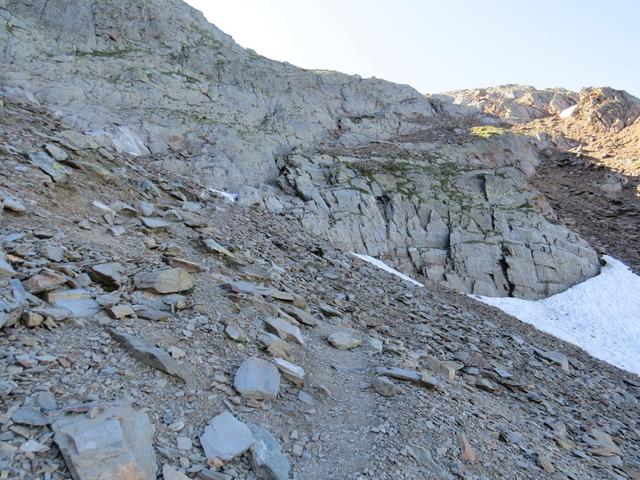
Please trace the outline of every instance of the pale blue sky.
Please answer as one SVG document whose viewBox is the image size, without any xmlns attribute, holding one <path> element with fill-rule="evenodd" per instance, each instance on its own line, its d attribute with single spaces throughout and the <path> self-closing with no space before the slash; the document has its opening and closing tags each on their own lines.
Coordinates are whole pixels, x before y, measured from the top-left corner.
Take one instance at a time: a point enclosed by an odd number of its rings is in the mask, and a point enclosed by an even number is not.
<svg viewBox="0 0 640 480">
<path fill-rule="evenodd" d="M 190 4 L 203 11 L 209 20 L 231 36 L 241 45 L 268 57 L 306 68 L 330 69 L 365 77 L 374 76 L 401 83 L 408 83 L 422 92 L 438 92 L 462 88 L 481 87 L 509 83 L 529 84 L 540 88 L 558 86 L 576 90 L 586 86 L 612 86 L 640 96 L 640 0 L 482 0 L 219 0 L 187 0 Z"/>
</svg>

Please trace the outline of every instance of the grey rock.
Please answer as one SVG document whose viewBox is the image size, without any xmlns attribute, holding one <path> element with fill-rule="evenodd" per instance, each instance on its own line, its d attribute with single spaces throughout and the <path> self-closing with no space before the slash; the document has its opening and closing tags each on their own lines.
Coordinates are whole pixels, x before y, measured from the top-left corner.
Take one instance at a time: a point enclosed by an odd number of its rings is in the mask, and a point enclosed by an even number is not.
<svg viewBox="0 0 640 480">
<path fill-rule="evenodd" d="M 375 378 L 372 384 L 375 391 L 379 394 L 383 396 L 390 397 L 396 395 L 396 389 L 394 383 L 387 378 L 381 376 Z"/>
<path fill-rule="evenodd" d="M 307 326 L 315 326 L 318 324 L 318 320 L 310 313 L 303 310 L 292 305 L 283 305 L 280 309 L 287 314 L 293 317 L 301 323 Z"/>
<path fill-rule="evenodd" d="M 247 425 L 253 435 L 255 441 L 250 450 L 253 469 L 254 474 L 260 479 L 267 480 L 288 480 L 291 469 L 291 466 L 286 456 L 282 453 L 281 448 L 277 440 L 264 426 L 249 423 Z"/>
<path fill-rule="evenodd" d="M 205 428 L 203 433 L 200 438 L 201 445 L 207 458 L 217 458 L 224 461 L 229 461 L 247 451 L 254 444 L 255 440 L 248 426 L 238 420 L 229 412 L 225 412 L 213 418 Z"/>
<path fill-rule="evenodd" d="M 69 157 L 66 151 L 57 146 L 53 144 L 45 144 L 45 148 L 51 157 L 58 162 L 65 162 Z"/>
<path fill-rule="evenodd" d="M 330 344 L 336 348 L 340 350 L 347 350 L 355 348 L 362 344 L 362 340 L 356 332 L 350 331 L 342 330 L 340 331 L 334 332 L 328 335 L 327 339 Z"/>
<path fill-rule="evenodd" d="M 0 251 L 0 277 L 8 277 L 15 276 L 16 272 L 11 264 L 6 260 L 6 256 L 4 252 Z"/>
<path fill-rule="evenodd" d="M 141 339 L 124 331 L 109 327 L 107 330 L 111 336 L 121 343 L 130 354 L 143 363 L 189 383 L 193 380 L 193 375 L 190 369 L 174 360 L 167 352 L 157 347 L 150 345 Z"/>
<path fill-rule="evenodd" d="M 42 391 L 37 394 L 36 400 L 39 406 L 43 410 L 50 411 L 54 411 L 58 409 L 57 403 L 55 399 L 52 394 L 46 391 Z"/>
<path fill-rule="evenodd" d="M 137 316 L 144 319 L 154 321 L 164 321 L 170 318 L 171 314 L 167 311 L 163 311 L 151 309 L 142 310 L 137 312 Z"/>
<path fill-rule="evenodd" d="M 151 272 L 140 272 L 134 276 L 134 281 L 136 288 L 141 289 L 149 290 L 154 292 L 163 294 L 180 292 L 190 290 L 194 285 L 190 275 L 186 270 L 179 268 L 172 268 Z"/>
<path fill-rule="evenodd" d="M 49 244 L 44 244 L 40 249 L 40 254 L 44 257 L 54 262 L 60 262 L 64 259 L 65 251 L 60 247 L 55 245 Z"/>
<path fill-rule="evenodd" d="M 304 382 L 305 372 L 303 368 L 299 366 L 281 358 L 276 358 L 272 361 L 285 378 L 290 381 L 297 386 L 303 386 Z"/>
<path fill-rule="evenodd" d="M 67 179 L 71 172 L 69 168 L 57 162 L 44 152 L 32 152 L 28 154 L 28 158 L 31 163 L 41 169 L 45 173 L 51 177 L 54 182 L 62 182 Z"/>
<path fill-rule="evenodd" d="M 213 239 L 209 238 L 210 239 L 204 239 L 203 243 L 208 253 L 215 253 L 232 259 L 236 257 L 230 252 L 227 248 L 223 246 Z"/>
<path fill-rule="evenodd" d="M 563 371 L 569 372 L 569 363 L 568 359 L 566 355 L 562 353 L 553 351 L 545 351 L 538 349 L 534 349 L 535 354 L 544 359 L 556 365 L 560 366 Z"/>
<path fill-rule="evenodd" d="M 101 307 L 93 298 L 91 292 L 83 289 L 69 289 L 67 290 L 59 290 L 52 292 L 48 292 L 46 296 L 47 300 L 52 306 L 63 309 L 79 317 L 91 318 L 100 311 Z"/>
<path fill-rule="evenodd" d="M 23 203 L 16 199 L 10 196 L 5 195 L 1 202 L 6 210 L 11 211 L 15 213 L 23 213 L 27 211 L 26 207 Z"/>
<path fill-rule="evenodd" d="M 146 414 L 125 404 L 115 404 L 110 406 L 94 418 L 74 415 L 66 416 L 55 421 L 52 427 L 55 434 L 54 439 L 60 450 L 74 480 L 130 480 L 134 479 L 145 480 L 155 480 L 157 467 L 153 444 L 154 428 Z"/>
<path fill-rule="evenodd" d="M 189 480 L 189 477 L 188 477 L 173 467 L 165 463 L 162 468 L 163 480 Z"/>
<path fill-rule="evenodd" d="M 294 338 L 299 345 L 304 345 L 304 338 L 298 327 L 293 325 L 281 318 L 267 317 L 264 321 L 267 329 L 280 337 L 280 338 L 285 340 L 289 338 Z"/>
<path fill-rule="evenodd" d="M 124 271 L 124 267 L 120 263 L 114 262 L 98 264 L 91 267 L 89 274 L 94 281 L 115 289 L 120 287 L 122 283 L 122 272 Z"/>
<path fill-rule="evenodd" d="M 439 381 L 433 377 L 425 376 L 418 372 L 413 370 L 395 367 L 387 368 L 389 367 L 376 367 L 376 374 L 398 379 L 404 381 L 408 381 L 427 388 L 441 388 L 441 385 Z"/>
<path fill-rule="evenodd" d="M 160 218 L 148 217 L 140 217 L 141 220 L 144 226 L 150 229 L 155 230 L 160 230 L 167 229 L 172 226 L 172 222 L 167 221 Z"/>
<path fill-rule="evenodd" d="M 47 417 L 43 415 L 40 411 L 30 406 L 24 406 L 17 409 L 11 416 L 11 420 L 15 423 L 27 425 L 32 426 L 42 426 L 50 424 L 51 420 Z"/>
<path fill-rule="evenodd" d="M 278 394 L 280 382 L 280 375 L 276 366 L 270 362 L 254 357 L 250 357 L 243 362 L 236 372 L 234 380 L 234 387 L 236 391 L 246 398 L 263 400 L 275 398 Z"/>
<path fill-rule="evenodd" d="M 151 215 L 153 215 L 155 209 L 154 205 L 148 202 L 143 201 L 139 201 L 136 203 L 136 207 L 139 213 L 144 217 L 151 217 Z"/>
</svg>

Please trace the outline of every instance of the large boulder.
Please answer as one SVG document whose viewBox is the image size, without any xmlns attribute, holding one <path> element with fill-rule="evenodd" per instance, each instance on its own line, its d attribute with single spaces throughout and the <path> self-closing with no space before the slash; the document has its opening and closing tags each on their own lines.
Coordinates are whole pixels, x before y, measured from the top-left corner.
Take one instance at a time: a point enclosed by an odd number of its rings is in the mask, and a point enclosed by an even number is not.
<svg viewBox="0 0 640 480">
<path fill-rule="evenodd" d="M 53 423 L 54 440 L 59 448 L 74 480 L 155 480 L 157 467 L 153 444 L 154 428 L 146 414 L 126 404 L 114 404 L 109 406 L 93 418 L 86 415 L 68 415 L 60 418 Z"/>
</svg>

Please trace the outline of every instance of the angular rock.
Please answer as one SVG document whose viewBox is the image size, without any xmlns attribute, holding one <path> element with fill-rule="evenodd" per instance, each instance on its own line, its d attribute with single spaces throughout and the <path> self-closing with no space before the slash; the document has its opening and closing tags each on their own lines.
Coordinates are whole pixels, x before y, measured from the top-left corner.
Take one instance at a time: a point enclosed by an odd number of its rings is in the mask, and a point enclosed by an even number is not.
<svg viewBox="0 0 640 480">
<path fill-rule="evenodd" d="M 2 203 L 5 209 L 11 211 L 15 213 L 23 213 L 27 210 L 24 204 L 18 200 L 10 196 L 5 196 L 0 203 Z"/>
<path fill-rule="evenodd" d="M 276 366 L 270 362 L 254 357 L 250 357 L 244 361 L 238 369 L 235 376 L 234 383 L 235 390 L 245 398 L 260 400 L 272 399 L 276 397 L 279 391 L 280 379 L 280 375 Z"/>
<path fill-rule="evenodd" d="M 190 369 L 174 360 L 167 352 L 157 347 L 150 345 L 139 338 L 124 331 L 109 327 L 107 330 L 111 336 L 121 343 L 132 356 L 145 364 L 181 379 L 189 384 L 193 379 L 193 375 Z"/>
<path fill-rule="evenodd" d="M 48 417 L 44 416 L 40 411 L 30 406 L 24 406 L 19 408 L 11 415 L 11 419 L 14 423 L 27 425 L 32 426 L 42 426 L 47 425 L 52 422 Z"/>
<path fill-rule="evenodd" d="M 122 283 L 122 272 L 124 271 L 124 267 L 120 263 L 114 262 L 94 265 L 89 272 L 90 277 L 95 281 L 111 288 L 116 289 L 120 287 Z"/>
<path fill-rule="evenodd" d="M 267 480 L 288 480 L 291 469 L 291 466 L 286 456 L 282 453 L 281 448 L 277 440 L 264 426 L 249 423 L 247 425 L 253 435 L 255 441 L 250 449 L 252 466 L 254 474 L 260 479 Z"/>
<path fill-rule="evenodd" d="M 144 226 L 150 229 L 155 230 L 167 229 L 171 227 L 172 223 L 162 219 L 163 218 L 147 217 L 140 217 L 141 220 Z"/>
<path fill-rule="evenodd" d="M 170 318 L 171 314 L 167 311 L 163 311 L 151 309 L 146 310 L 138 311 L 137 316 L 144 319 L 154 321 L 164 321 Z"/>
<path fill-rule="evenodd" d="M 100 311 L 101 307 L 92 297 L 91 292 L 83 289 L 69 289 L 67 290 L 59 290 L 47 293 L 46 298 L 49 303 L 55 307 L 66 310 L 76 316 L 80 317 L 91 318 Z"/>
<path fill-rule="evenodd" d="M 293 317 L 301 323 L 308 326 L 315 326 L 318 324 L 318 320 L 310 313 L 306 311 L 296 307 L 292 305 L 285 305 L 280 308 L 287 314 Z"/>
<path fill-rule="evenodd" d="M 200 441 L 206 457 L 211 459 L 216 458 L 225 461 L 229 461 L 247 451 L 255 442 L 253 435 L 247 426 L 238 420 L 229 412 L 225 412 L 213 418 L 205 428 L 203 433 L 200 438 Z"/>
<path fill-rule="evenodd" d="M 299 366 L 281 358 L 276 358 L 272 361 L 280 371 L 285 378 L 290 381 L 297 386 L 303 387 L 304 382 L 305 372 L 303 368 Z"/>
<path fill-rule="evenodd" d="M 263 345 L 272 356 L 276 357 L 280 357 L 289 358 L 289 347 L 286 342 L 276 335 L 266 332 L 261 332 L 258 337 L 258 341 Z"/>
<path fill-rule="evenodd" d="M 568 359 L 566 355 L 562 353 L 553 351 L 545 351 L 538 349 L 534 349 L 535 354 L 544 359 L 556 365 L 560 366 L 563 371 L 569 372 L 569 363 Z"/>
<path fill-rule="evenodd" d="M 53 144 L 45 144 L 45 148 L 49 154 L 54 159 L 59 162 L 65 162 L 68 158 L 68 154 L 64 150 L 57 146 Z"/>
<path fill-rule="evenodd" d="M 281 318 L 267 317 L 264 321 L 267 329 L 277 335 L 282 339 L 285 340 L 291 337 L 295 339 L 300 345 L 304 345 L 304 339 L 298 327 L 293 325 Z"/>
<path fill-rule="evenodd" d="M 233 259 L 235 258 L 235 255 L 226 248 L 213 239 L 209 238 L 210 239 L 204 239 L 203 242 L 206 249 L 208 253 L 214 253 Z"/>
<path fill-rule="evenodd" d="M 110 406 L 94 418 L 74 415 L 62 417 L 51 426 L 55 434 L 54 439 L 62 454 L 72 476 L 76 480 L 155 480 L 157 467 L 153 443 L 154 428 L 146 414 L 125 404 L 115 404 Z"/>
<path fill-rule="evenodd" d="M 65 251 L 60 247 L 55 245 L 49 244 L 43 244 L 40 249 L 40 254 L 46 258 L 53 262 L 60 262 L 64 259 Z"/>
<path fill-rule="evenodd" d="M 188 477 L 173 467 L 167 464 L 165 464 L 162 469 L 163 479 L 166 480 L 189 480 L 189 477 Z"/>
<path fill-rule="evenodd" d="M 71 172 L 69 168 L 57 162 L 44 152 L 32 152 L 28 154 L 28 156 L 30 162 L 39 168 L 45 173 L 51 177 L 54 182 L 61 182 L 65 180 Z"/>
<path fill-rule="evenodd" d="M 0 251 L 0 278 L 5 277 L 10 277 L 16 274 L 16 272 L 13 267 L 10 263 L 6 261 L 6 256 L 4 252 Z"/>
<path fill-rule="evenodd" d="M 37 294 L 49 291 L 65 284 L 69 279 L 65 276 L 52 270 L 43 270 L 42 272 L 32 276 L 23 282 L 24 287 L 32 294 Z"/>
<path fill-rule="evenodd" d="M 351 331 L 341 330 L 343 331 L 338 331 L 331 334 L 327 337 L 328 342 L 337 349 L 342 350 L 347 350 L 355 348 L 362 344 L 362 339 L 358 337 L 356 333 Z"/>
<path fill-rule="evenodd" d="M 382 376 L 378 376 L 380 377 L 376 377 L 372 383 L 374 390 L 379 394 L 383 396 L 390 397 L 396 395 L 396 388 L 394 383 L 387 378 Z"/>
<path fill-rule="evenodd" d="M 172 268 L 151 272 L 141 272 L 135 275 L 134 280 L 136 288 L 140 289 L 149 290 L 154 292 L 163 294 L 180 292 L 190 290 L 194 285 L 190 275 L 186 270 L 179 268 Z"/>
<path fill-rule="evenodd" d="M 408 381 L 427 388 L 441 388 L 440 382 L 433 377 L 426 376 L 417 371 L 395 367 L 390 368 L 386 367 L 376 367 L 376 374 L 398 379 L 404 381 Z"/>
<path fill-rule="evenodd" d="M 121 319 L 135 314 L 135 312 L 131 306 L 126 304 L 122 305 L 116 305 L 111 307 L 107 309 L 108 314 L 115 319 Z"/>
</svg>

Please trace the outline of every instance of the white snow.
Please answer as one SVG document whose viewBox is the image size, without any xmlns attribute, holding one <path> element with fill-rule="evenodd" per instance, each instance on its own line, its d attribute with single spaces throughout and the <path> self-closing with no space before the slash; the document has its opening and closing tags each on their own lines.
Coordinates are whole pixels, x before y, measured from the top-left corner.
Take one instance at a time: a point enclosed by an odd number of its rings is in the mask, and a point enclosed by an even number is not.
<svg viewBox="0 0 640 480">
<path fill-rule="evenodd" d="M 577 103 L 576 105 L 573 105 L 563 110 L 559 113 L 559 117 L 562 118 L 567 118 L 571 116 L 573 114 L 577 107 Z"/>
<path fill-rule="evenodd" d="M 485 303 L 496 307 L 539 329 L 584 349 L 593 356 L 633 373 L 640 374 L 640 276 L 636 275 L 623 263 L 609 256 L 603 256 L 606 263 L 600 274 L 565 291 L 545 299 L 534 301 L 514 298 L 474 297 Z"/>
<path fill-rule="evenodd" d="M 387 265 L 383 262 L 373 257 L 367 255 L 352 253 L 356 257 L 392 274 L 397 276 L 404 280 L 421 287 L 424 287 L 424 285 L 416 281 L 404 274 L 394 269 Z"/>
<path fill-rule="evenodd" d="M 238 194 L 234 193 L 231 193 L 215 189 L 211 187 L 207 187 L 208 191 L 217 195 L 231 202 L 236 202 L 238 198 Z"/>
</svg>

